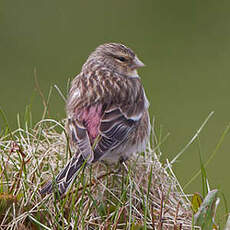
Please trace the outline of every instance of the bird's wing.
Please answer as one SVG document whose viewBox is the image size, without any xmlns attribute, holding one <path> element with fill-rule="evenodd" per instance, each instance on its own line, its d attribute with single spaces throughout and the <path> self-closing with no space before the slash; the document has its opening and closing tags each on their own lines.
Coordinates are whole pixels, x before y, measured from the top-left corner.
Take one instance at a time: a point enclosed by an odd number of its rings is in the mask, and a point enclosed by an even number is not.
<svg viewBox="0 0 230 230">
<path fill-rule="evenodd" d="M 79 149 L 81 154 L 85 160 L 90 163 L 93 159 L 93 153 L 90 141 L 89 136 L 87 129 L 84 124 L 80 121 L 72 118 L 68 120 L 68 126 L 70 130 L 70 134 L 73 142 L 76 143 Z"/>
<path fill-rule="evenodd" d="M 105 153 L 114 149 L 120 145 L 125 141 L 126 141 L 131 132 L 135 129 L 136 125 L 139 120 L 132 119 L 132 117 L 127 118 L 126 114 L 118 107 L 115 107 L 105 111 L 103 117 L 102 117 L 99 129 L 100 137 L 98 141 L 95 146 L 94 153 L 94 158 L 93 162 L 94 162 L 100 159 Z"/>
</svg>

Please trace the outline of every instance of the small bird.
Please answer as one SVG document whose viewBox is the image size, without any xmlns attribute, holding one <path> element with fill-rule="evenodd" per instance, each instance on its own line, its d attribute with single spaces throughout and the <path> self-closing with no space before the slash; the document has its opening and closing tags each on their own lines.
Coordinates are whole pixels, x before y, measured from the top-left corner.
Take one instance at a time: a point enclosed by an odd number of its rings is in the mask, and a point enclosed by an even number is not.
<svg viewBox="0 0 230 230">
<path fill-rule="evenodd" d="M 139 76 L 136 69 L 144 66 L 132 50 L 124 45 L 116 43 L 108 43 L 99 46 L 92 52 L 83 66 L 81 72 L 73 79 L 69 93 L 66 106 L 67 116 L 67 132 L 69 136 L 71 146 L 76 150 L 74 155 L 67 164 L 60 172 L 54 181 L 49 181 L 40 191 L 42 195 L 50 193 L 54 190 L 59 192 L 60 195 L 65 194 L 76 177 L 80 168 L 91 164 L 97 161 L 105 161 L 114 163 L 127 160 L 132 153 L 140 152 L 144 150 L 150 133 L 150 123 L 148 110 L 149 104 Z"/>
</svg>

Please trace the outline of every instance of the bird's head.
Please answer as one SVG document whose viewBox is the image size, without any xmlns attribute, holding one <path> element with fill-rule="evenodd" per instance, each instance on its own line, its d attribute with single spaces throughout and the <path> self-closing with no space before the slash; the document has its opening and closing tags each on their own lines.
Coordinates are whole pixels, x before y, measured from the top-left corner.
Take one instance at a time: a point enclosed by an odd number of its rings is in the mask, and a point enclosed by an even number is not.
<svg viewBox="0 0 230 230">
<path fill-rule="evenodd" d="M 108 43 L 106 44 L 100 45 L 89 57 L 88 61 L 92 61 L 93 60 L 98 64 L 102 66 L 120 74 L 123 75 L 130 77 L 138 77 L 137 70 L 137 68 L 143 67 L 144 63 L 140 61 L 133 51 L 129 48 L 124 45 L 116 43 Z"/>
</svg>

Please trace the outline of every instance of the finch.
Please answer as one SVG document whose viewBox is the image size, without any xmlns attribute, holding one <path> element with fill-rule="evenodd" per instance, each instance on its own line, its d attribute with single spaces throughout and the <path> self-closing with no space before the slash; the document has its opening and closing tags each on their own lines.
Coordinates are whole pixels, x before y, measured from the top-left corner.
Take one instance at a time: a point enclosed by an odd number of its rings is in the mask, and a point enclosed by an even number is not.
<svg viewBox="0 0 230 230">
<path fill-rule="evenodd" d="M 54 181 L 49 181 L 40 191 L 42 195 L 50 193 L 55 189 L 61 195 L 66 193 L 75 179 L 79 170 L 83 165 L 86 166 L 101 160 L 114 163 L 127 160 L 131 154 L 144 151 L 150 134 L 150 123 L 148 109 L 149 103 L 137 71 L 137 69 L 144 66 L 135 53 L 129 48 L 124 45 L 116 43 L 109 43 L 98 46 L 90 55 L 83 66 L 81 72 L 73 79 L 66 104 L 67 122 L 67 132 L 69 136 L 71 145 L 75 150 L 74 155 L 63 169 L 59 172 Z"/>
</svg>

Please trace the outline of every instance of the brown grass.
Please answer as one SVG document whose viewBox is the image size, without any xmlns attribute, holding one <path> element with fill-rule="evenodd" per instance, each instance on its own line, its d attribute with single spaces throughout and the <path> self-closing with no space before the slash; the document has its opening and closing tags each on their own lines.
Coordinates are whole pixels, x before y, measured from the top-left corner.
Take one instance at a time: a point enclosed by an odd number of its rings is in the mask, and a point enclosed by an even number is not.
<svg viewBox="0 0 230 230">
<path fill-rule="evenodd" d="M 106 165 L 102 163 L 97 163 L 91 167 L 81 172 L 67 195 L 61 200 L 56 199 L 53 194 L 43 197 L 39 194 L 39 189 L 48 179 L 52 179 L 63 166 L 71 155 L 64 129 L 64 123 L 49 119 L 40 121 L 34 128 L 25 127 L 3 136 L 0 140 L 0 173 L 1 177 L 0 192 L 0 229 L 124 229 L 192 229 L 192 213 L 189 199 L 183 192 L 169 164 L 165 168 L 159 160 L 160 150 L 149 146 L 145 153 L 134 156 L 127 162 L 120 166 Z"/>
</svg>

